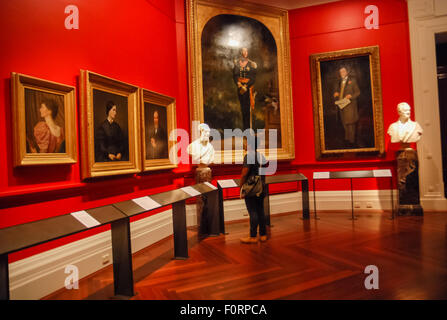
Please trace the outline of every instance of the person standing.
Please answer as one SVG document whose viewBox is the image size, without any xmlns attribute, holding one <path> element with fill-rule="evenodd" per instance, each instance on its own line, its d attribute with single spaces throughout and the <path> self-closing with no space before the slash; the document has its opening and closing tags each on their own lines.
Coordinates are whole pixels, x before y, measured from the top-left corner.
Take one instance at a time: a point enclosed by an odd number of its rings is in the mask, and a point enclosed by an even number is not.
<svg viewBox="0 0 447 320">
<path fill-rule="evenodd" d="M 233 80 L 237 86 L 238 96 L 240 103 L 242 116 L 243 126 L 242 130 L 245 130 L 251 128 L 251 121 L 250 112 L 254 109 L 255 101 L 254 85 L 256 78 L 257 68 L 257 64 L 253 61 L 248 58 L 248 48 L 242 48 L 239 58 L 235 60 L 233 71 Z"/>
<path fill-rule="evenodd" d="M 335 98 L 336 102 L 345 99 L 349 100 L 349 103 L 343 107 L 336 105 L 339 111 L 345 134 L 344 137 L 346 147 L 356 147 L 356 130 L 359 117 L 357 100 L 360 94 L 360 90 L 355 79 L 351 77 L 345 67 L 340 67 L 339 72 L 340 78 L 335 85 L 333 97 Z"/>
<path fill-rule="evenodd" d="M 245 244 L 253 244 L 258 242 L 257 234 L 259 229 L 259 241 L 263 242 L 267 241 L 266 221 L 264 212 L 265 182 L 265 176 L 261 176 L 263 186 L 261 194 L 244 197 L 245 202 L 250 220 L 250 233 L 249 237 L 241 238 L 240 241 Z M 244 149 L 246 153 L 243 164 L 240 181 L 240 187 L 251 177 L 260 175 L 259 168 L 266 165 L 266 160 L 263 155 L 256 151 L 255 145 L 254 141 L 250 141 L 250 139 L 244 139 Z"/>
</svg>

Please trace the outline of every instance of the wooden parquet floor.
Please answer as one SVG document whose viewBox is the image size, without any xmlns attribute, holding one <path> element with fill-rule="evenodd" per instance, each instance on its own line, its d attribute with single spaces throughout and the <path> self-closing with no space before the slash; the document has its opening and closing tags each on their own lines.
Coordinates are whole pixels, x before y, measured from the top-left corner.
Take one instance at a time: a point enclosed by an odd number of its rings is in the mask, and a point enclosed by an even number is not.
<svg viewBox="0 0 447 320">
<path fill-rule="evenodd" d="M 245 245 L 240 243 L 239 238 L 248 235 L 248 221 L 226 224 L 228 235 L 204 239 L 199 242 L 194 231 L 188 230 L 190 259 L 184 260 L 173 260 L 173 241 L 172 236 L 134 254 L 133 260 L 136 300 L 189 299 L 223 299 L 228 300 L 267 299 L 447 299 L 447 213 L 426 213 L 424 217 L 400 217 L 390 221 L 388 213 L 359 213 L 357 221 L 348 220 L 350 213 L 319 213 L 321 220 L 300 221 L 298 213 L 271 217 L 271 239 L 264 243 Z M 113 268 L 109 266 L 80 281 L 78 290 L 60 290 L 44 299 L 110 299 L 113 295 Z M 367 276 L 364 272 L 367 265 L 376 265 L 379 270 L 379 290 L 365 290 L 364 281 Z"/>
</svg>

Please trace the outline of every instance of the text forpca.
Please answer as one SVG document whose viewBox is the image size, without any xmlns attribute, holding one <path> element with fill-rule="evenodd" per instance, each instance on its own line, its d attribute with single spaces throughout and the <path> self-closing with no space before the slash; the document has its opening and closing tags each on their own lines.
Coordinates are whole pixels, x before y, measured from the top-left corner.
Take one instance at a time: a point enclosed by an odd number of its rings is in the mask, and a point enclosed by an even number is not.
<svg viewBox="0 0 447 320">
<path fill-rule="evenodd" d="M 185 306 L 180 308 L 180 315 L 205 315 L 209 318 L 212 317 L 215 312 L 220 313 L 223 311 L 225 315 L 229 314 L 234 315 L 249 315 L 247 314 L 256 315 L 262 315 L 260 314 L 266 315 L 267 311 L 264 305 L 250 305 L 246 304 L 244 305 L 228 304 L 224 305 L 223 310 L 215 307 L 209 307 L 195 306 L 188 304 Z"/>
</svg>

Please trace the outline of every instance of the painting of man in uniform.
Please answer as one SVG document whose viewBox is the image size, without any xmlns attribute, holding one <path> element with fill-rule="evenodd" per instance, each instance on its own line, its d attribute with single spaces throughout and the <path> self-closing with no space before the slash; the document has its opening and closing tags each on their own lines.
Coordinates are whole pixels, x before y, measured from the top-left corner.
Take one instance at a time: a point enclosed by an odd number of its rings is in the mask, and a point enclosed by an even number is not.
<svg viewBox="0 0 447 320">
<path fill-rule="evenodd" d="M 145 135 L 146 155 L 146 159 L 164 159 L 168 158 L 168 139 L 167 130 L 168 126 L 167 119 L 167 112 L 166 107 L 160 106 L 146 102 L 144 103 Z"/>
<path fill-rule="evenodd" d="M 203 29 L 201 41 L 202 59 L 203 105 L 204 120 L 210 127 L 219 131 L 223 137 L 224 129 L 239 129 L 243 131 L 250 128 L 255 129 L 277 129 L 280 134 L 280 107 L 278 83 L 277 47 L 274 37 L 265 25 L 255 19 L 234 15 L 225 14 L 216 16 L 209 20 Z"/>
<path fill-rule="evenodd" d="M 65 153 L 65 119 L 64 96 L 27 88 L 25 90 L 25 111 L 26 133 L 26 153 Z"/>
<path fill-rule="evenodd" d="M 95 162 L 104 162 L 129 161 L 128 136 L 128 104 L 127 97 L 96 89 L 93 90 L 94 122 L 94 136 L 95 158 Z"/>
<path fill-rule="evenodd" d="M 372 148 L 375 144 L 373 103 L 372 98 L 371 76 L 369 56 L 359 56 L 357 57 L 320 62 L 324 125 L 324 138 L 326 150 L 343 150 L 365 148 Z"/>
</svg>

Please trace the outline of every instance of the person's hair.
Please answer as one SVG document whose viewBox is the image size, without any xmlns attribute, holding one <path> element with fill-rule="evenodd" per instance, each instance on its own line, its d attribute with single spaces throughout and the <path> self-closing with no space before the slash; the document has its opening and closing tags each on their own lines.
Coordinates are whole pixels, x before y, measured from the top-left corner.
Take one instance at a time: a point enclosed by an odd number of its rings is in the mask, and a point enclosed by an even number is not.
<svg viewBox="0 0 447 320">
<path fill-rule="evenodd" d="M 338 70 L 339 72 L 342 68 L 343 70 L 344 68 L 349 75 L 349 70 L 345 65 L 344 67 L 343 65 L 339 67 Z"/>
<path fill-rule="evenodd" d="M 45 105 L 47 109 L 51 111 L 51 115 L 54 120 L 57 116 L 58 112 L 58 105 L 54 99 L 45 98 L 47 99 L 43 99 L 41 103 Z"/>
<path fill-rule="evenodd" d="M 114 107 L 112 106 L 116 106 L 116 104 L 112 101 L 108 101 L 106 104 L 106 114 L 108 117 L 109 111 Z"/>
<path fill-rule="evenodd" d="M 257 147 L 256 146 L 256 135 L 251 133 L 247 136 L 243 135 L 243 144 L 244 148 L 247 147 L 247 151 L 249 147 L 252 151 L 256 151 Z"/>
</svg>

